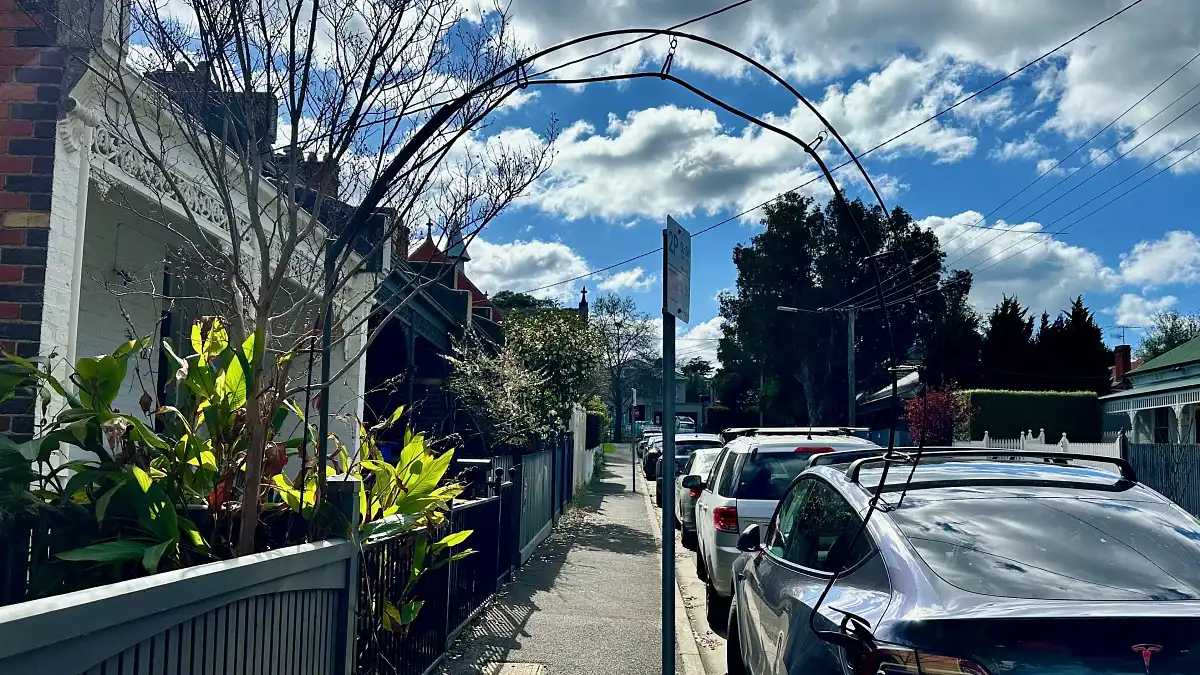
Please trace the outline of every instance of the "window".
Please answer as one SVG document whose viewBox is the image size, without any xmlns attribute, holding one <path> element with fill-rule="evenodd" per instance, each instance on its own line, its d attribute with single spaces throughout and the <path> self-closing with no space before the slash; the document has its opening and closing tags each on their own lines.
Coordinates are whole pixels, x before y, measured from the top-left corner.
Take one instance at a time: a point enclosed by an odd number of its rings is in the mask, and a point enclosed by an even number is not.
<svg viewBox="0 0 1200 675">
<path fill-rule="evenodd" d="M 736 495 L 737 499 L 778 501 L 796 476 L 808 466 L 812 454 L 789 452 L 758 453 L 745 455 L 746 459 L 742 462 Z"/>
<path fill-rule="evenodd" d="M 770 550 L 774 555 L 783 557 L 785 553 L 788 539 L 795 523 L 796 516 L 800 507 L 804 502 L 808 490 L 815 481 L 811 479 L 798 481 L 791 491 L 786 494 L 765 537 Z"/>
<path fill-rule="evenodd" d="M 1153 419 L 1153 434 L 1155 443 L 1170 443 L 1170 416 L 1171 410 L 1168 408 L 1155 408 Z"/>
<path fill-rule="evenodd" d="M 832 573 L 838 569 L 853 567 L 871 554 L 874 548 L 865 532 L 854 542 L 862 521 L 855 511 L 828 483 L 815 479 L 804 481 L 810 484 L 796 504 L 791 526 L 783 536 L 780 557 L 803 567 Z"/>
<path fill-rule="evenodd" d="M 717 494 L 723 496 L 732 496 L 734 480 L 739 459 L 743 456 L 731 451 L 725 451 L 717 466 L 713 472 L 714 486 L 713 491 Z"/>
</svg>

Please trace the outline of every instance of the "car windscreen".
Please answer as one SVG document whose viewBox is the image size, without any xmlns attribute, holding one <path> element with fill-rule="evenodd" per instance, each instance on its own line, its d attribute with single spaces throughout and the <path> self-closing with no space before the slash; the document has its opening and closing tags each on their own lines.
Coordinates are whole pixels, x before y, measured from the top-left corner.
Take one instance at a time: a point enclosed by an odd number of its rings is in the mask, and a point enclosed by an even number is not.
<svg viewBox="0 0 1200 675">
<path fill-rule="evenodd" d="M 947 583 L 970 592 L 1009 598 L 1082 601 L 1169 600 L 1200 600 L 1200 521 L 1149 496 L 1143 501 L 1088 496 L 1072 497 L 1012 496 L 990 498 L 964 492 L 961 498 L 938 496 L 924 497 L 916 490 L 905 497 L 902 507 L 889 514 L 928 566 Z"/>
<path fill-rule="evenodd" d="M 691 474 L 707 477 L 716 461 L 720 455 L 719 448 L 715 448 L 711 450 L 702 450 L 697 453 L 690 469 Z"/>
<path fill-rule="evenodd" d="M 689 458 L 693 452 L 700 449 L 713 448 L 718 448 L 722 447 L 722 443 L 717 440 L 696 440 L 692 441 L 677 441 L 675 447 L 675 454 L 676 458 L 685 460 Z"/>
<path fill-rule="evenodd" d="M 809 453 L 788 452 L 766 452 L 748 453 L 740 456 L 739 463 L 738 482 L 733 495 L 737 499 L 760 500 L 780 500 L 794 478 L 807 467 L 813 455 Z"/>
</svg>

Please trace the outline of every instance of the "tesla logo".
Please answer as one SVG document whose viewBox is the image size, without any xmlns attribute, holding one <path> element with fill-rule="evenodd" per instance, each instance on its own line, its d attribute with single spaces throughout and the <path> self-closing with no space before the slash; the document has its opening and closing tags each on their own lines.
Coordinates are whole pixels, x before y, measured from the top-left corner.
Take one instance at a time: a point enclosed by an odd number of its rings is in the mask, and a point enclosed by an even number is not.
<svg viewBox="0 0 1200 675">
<path fill-rule="evenodd" d="M 1150 674 L 1150 665 L 1152 657 L 1154 653 L 1162 651 L 1162 646 L 1151 644 L 1139 644 L 1131 647 L 1133 651 L 1141 654 L 1144 663 L 1146 675 Z"/>
</svg>

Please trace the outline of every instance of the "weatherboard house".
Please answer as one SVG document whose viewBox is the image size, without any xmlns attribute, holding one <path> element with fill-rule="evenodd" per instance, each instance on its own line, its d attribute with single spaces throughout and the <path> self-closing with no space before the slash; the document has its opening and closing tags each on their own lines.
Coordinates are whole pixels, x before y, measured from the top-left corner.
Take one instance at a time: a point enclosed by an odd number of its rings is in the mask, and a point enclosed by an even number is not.
<svg viewBox="0 0 1200 675">
<path fill-rule="evenodd" d="M 1197 410 L 1200 405 L 1200 338 L 1196 338 L 1130 370 L 1129 350 L 1119 351 L 1113 374 L 1114 382 L 1128 381 L 1128 388 L 1101 398 L 1105 420 L 1105 431 L 1124 430 L 1132 443 L 1198 443 Z"/>
</svg>

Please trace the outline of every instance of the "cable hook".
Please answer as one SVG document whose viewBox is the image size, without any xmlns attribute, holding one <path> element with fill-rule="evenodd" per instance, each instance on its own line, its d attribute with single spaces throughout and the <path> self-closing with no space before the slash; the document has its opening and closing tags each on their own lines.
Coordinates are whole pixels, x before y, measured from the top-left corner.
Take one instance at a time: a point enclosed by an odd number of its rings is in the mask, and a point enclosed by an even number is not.
<svg viewBox="0 0 1200 675">
<path fill-rule="evenodd" d="M 811 147 L 814 151 L 819 148 L 822 142 L 828 138 L 828 129 L 822 129 L 818 134 L 816 138 L 810 143 Z"/>
<path fill-rule="evenodd" d="M 677 49 L 678 41 L 676 36 L 672 36 L 670 42 L 669 49 L 663 65 L 659 73 L 664 77 L 670 73 L 670 70 L 673 63 L 673 59 Z"/>
</svg>

